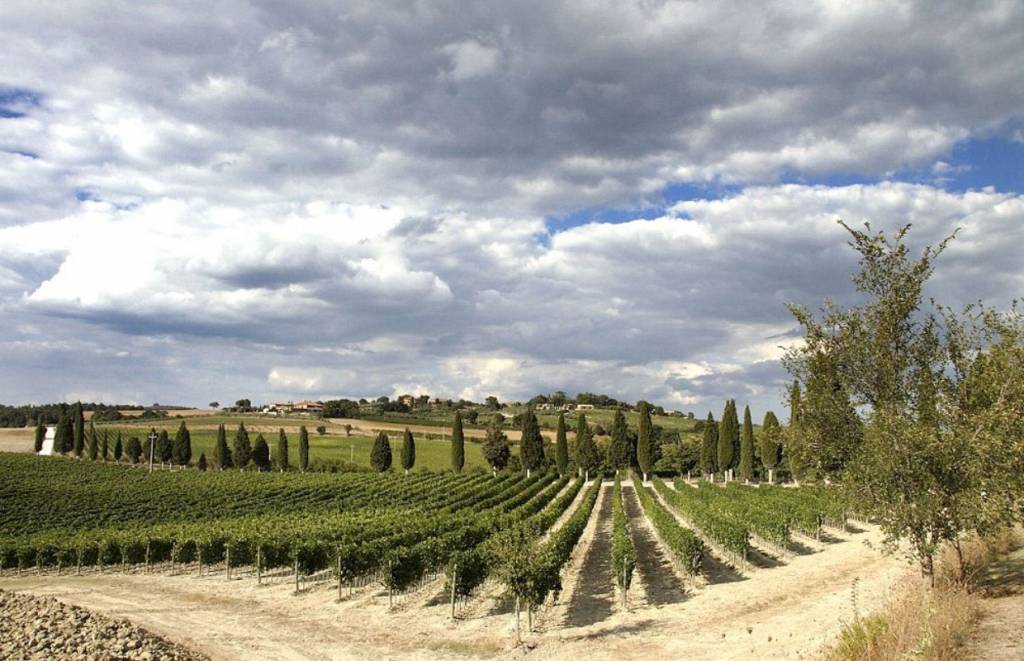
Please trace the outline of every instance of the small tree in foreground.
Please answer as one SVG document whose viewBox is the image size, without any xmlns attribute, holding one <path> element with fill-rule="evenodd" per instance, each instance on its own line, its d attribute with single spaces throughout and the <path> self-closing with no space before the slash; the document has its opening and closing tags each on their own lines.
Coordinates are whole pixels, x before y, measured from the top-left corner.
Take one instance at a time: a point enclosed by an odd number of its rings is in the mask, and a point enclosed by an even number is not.
<svg viewBox="0 0 1024 661">
<path fill-rule="evenodd" d="M 388 436 L 384 431 L 378 433 L 373 446 L 370 459 L 371 465 L 376 472 L 386 472 L 391 468 L 392 462 L 392 453 Z"/>
</svg>

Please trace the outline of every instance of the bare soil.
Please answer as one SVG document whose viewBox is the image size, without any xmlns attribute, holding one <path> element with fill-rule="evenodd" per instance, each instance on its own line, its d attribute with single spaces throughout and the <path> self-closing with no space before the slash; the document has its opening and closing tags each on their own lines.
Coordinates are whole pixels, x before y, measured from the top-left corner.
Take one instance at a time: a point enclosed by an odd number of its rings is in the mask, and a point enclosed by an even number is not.
<svg viewBox="0 0 1024 661">
<path fill-rule="evenodd" d="M 1013 659 L 1024 659 L 1024 547 L 995 562 L 989 567 L 981 587 L 983 598 L 980 603 L 980 615 L 978 625 L 964 649 L 963 657 L 980 661 L 1001 661 Z"/>
</svg>

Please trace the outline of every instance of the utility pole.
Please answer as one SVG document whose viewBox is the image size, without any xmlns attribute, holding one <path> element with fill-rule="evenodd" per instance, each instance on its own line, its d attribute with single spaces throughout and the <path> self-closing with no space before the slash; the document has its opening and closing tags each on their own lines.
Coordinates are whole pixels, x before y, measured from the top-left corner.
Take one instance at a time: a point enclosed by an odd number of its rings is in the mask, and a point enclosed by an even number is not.
<svg viewBox="0 0 1024 661">
<path fill-rule="evenodd" d="M 149 473 L 152 473 L 153 469 L 153 465 L 155 448 L 155 444 L 158 437 L 154 429 L 152 429 L 148 437 L 150 448 Z"/>
</svg>

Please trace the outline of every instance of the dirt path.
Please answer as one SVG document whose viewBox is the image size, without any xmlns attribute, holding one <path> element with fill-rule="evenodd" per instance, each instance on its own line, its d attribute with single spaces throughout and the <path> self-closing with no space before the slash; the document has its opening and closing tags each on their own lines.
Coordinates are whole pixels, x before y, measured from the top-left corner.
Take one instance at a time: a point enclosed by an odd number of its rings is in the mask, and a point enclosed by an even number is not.
<svg viewBox="0 0 1024 661">
<path fill-rule="evenodd" d="M 982 588 L 983 596 L 979 624 L 964 649 L 964 658 L 980 661 L 1000 661 L 1014 659 L 1024 659 L 1024 549 L 1019 549 L 1007 557 L 992 564 L 988 570 Z"/>
<path fill-rule="evenodd" d="M 615 602 L 614 587 L 611 577 L 611 509 L 614 489 L 604 488 L 596 508 L 597 525 L 593 541 L 579 570 L 579 579 L 569 604 L 568 610 L 567 625 L 571 627 L 585 626 L 603 621 L 611 616 Z"/>
<path fill-rule="evenodd" d="M 656 538 L 650 523 L 644 514 L 635 491 L 631 486 L 623 485 L 623 501 L 625 513 L 629 519 L 631 536 L 637 552 L 637 572 L 642 594 L 642 603 L 655 607 L 679 603 L 686 598 L 685 587 L 674 571 L 671 560 Z"/>
</svg>

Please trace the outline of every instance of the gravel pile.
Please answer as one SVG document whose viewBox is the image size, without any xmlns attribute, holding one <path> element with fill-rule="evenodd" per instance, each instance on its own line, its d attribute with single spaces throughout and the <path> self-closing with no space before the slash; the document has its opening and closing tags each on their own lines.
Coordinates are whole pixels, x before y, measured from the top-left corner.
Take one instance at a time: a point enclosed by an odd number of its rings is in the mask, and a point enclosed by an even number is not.
<svg viewBox="0 0 1024 661">
<path fill-rule="evenodd" d="M 33 659 L 103 660 L 114 659 L 143 660 L 199 660 L 207 658 L 164 640 L 124 620 L 116 620 L 92 613 L 84 609 L 62 603 L 53 598 L 39 597 L 0 590 L 0 659 Z"/>
</svg>

